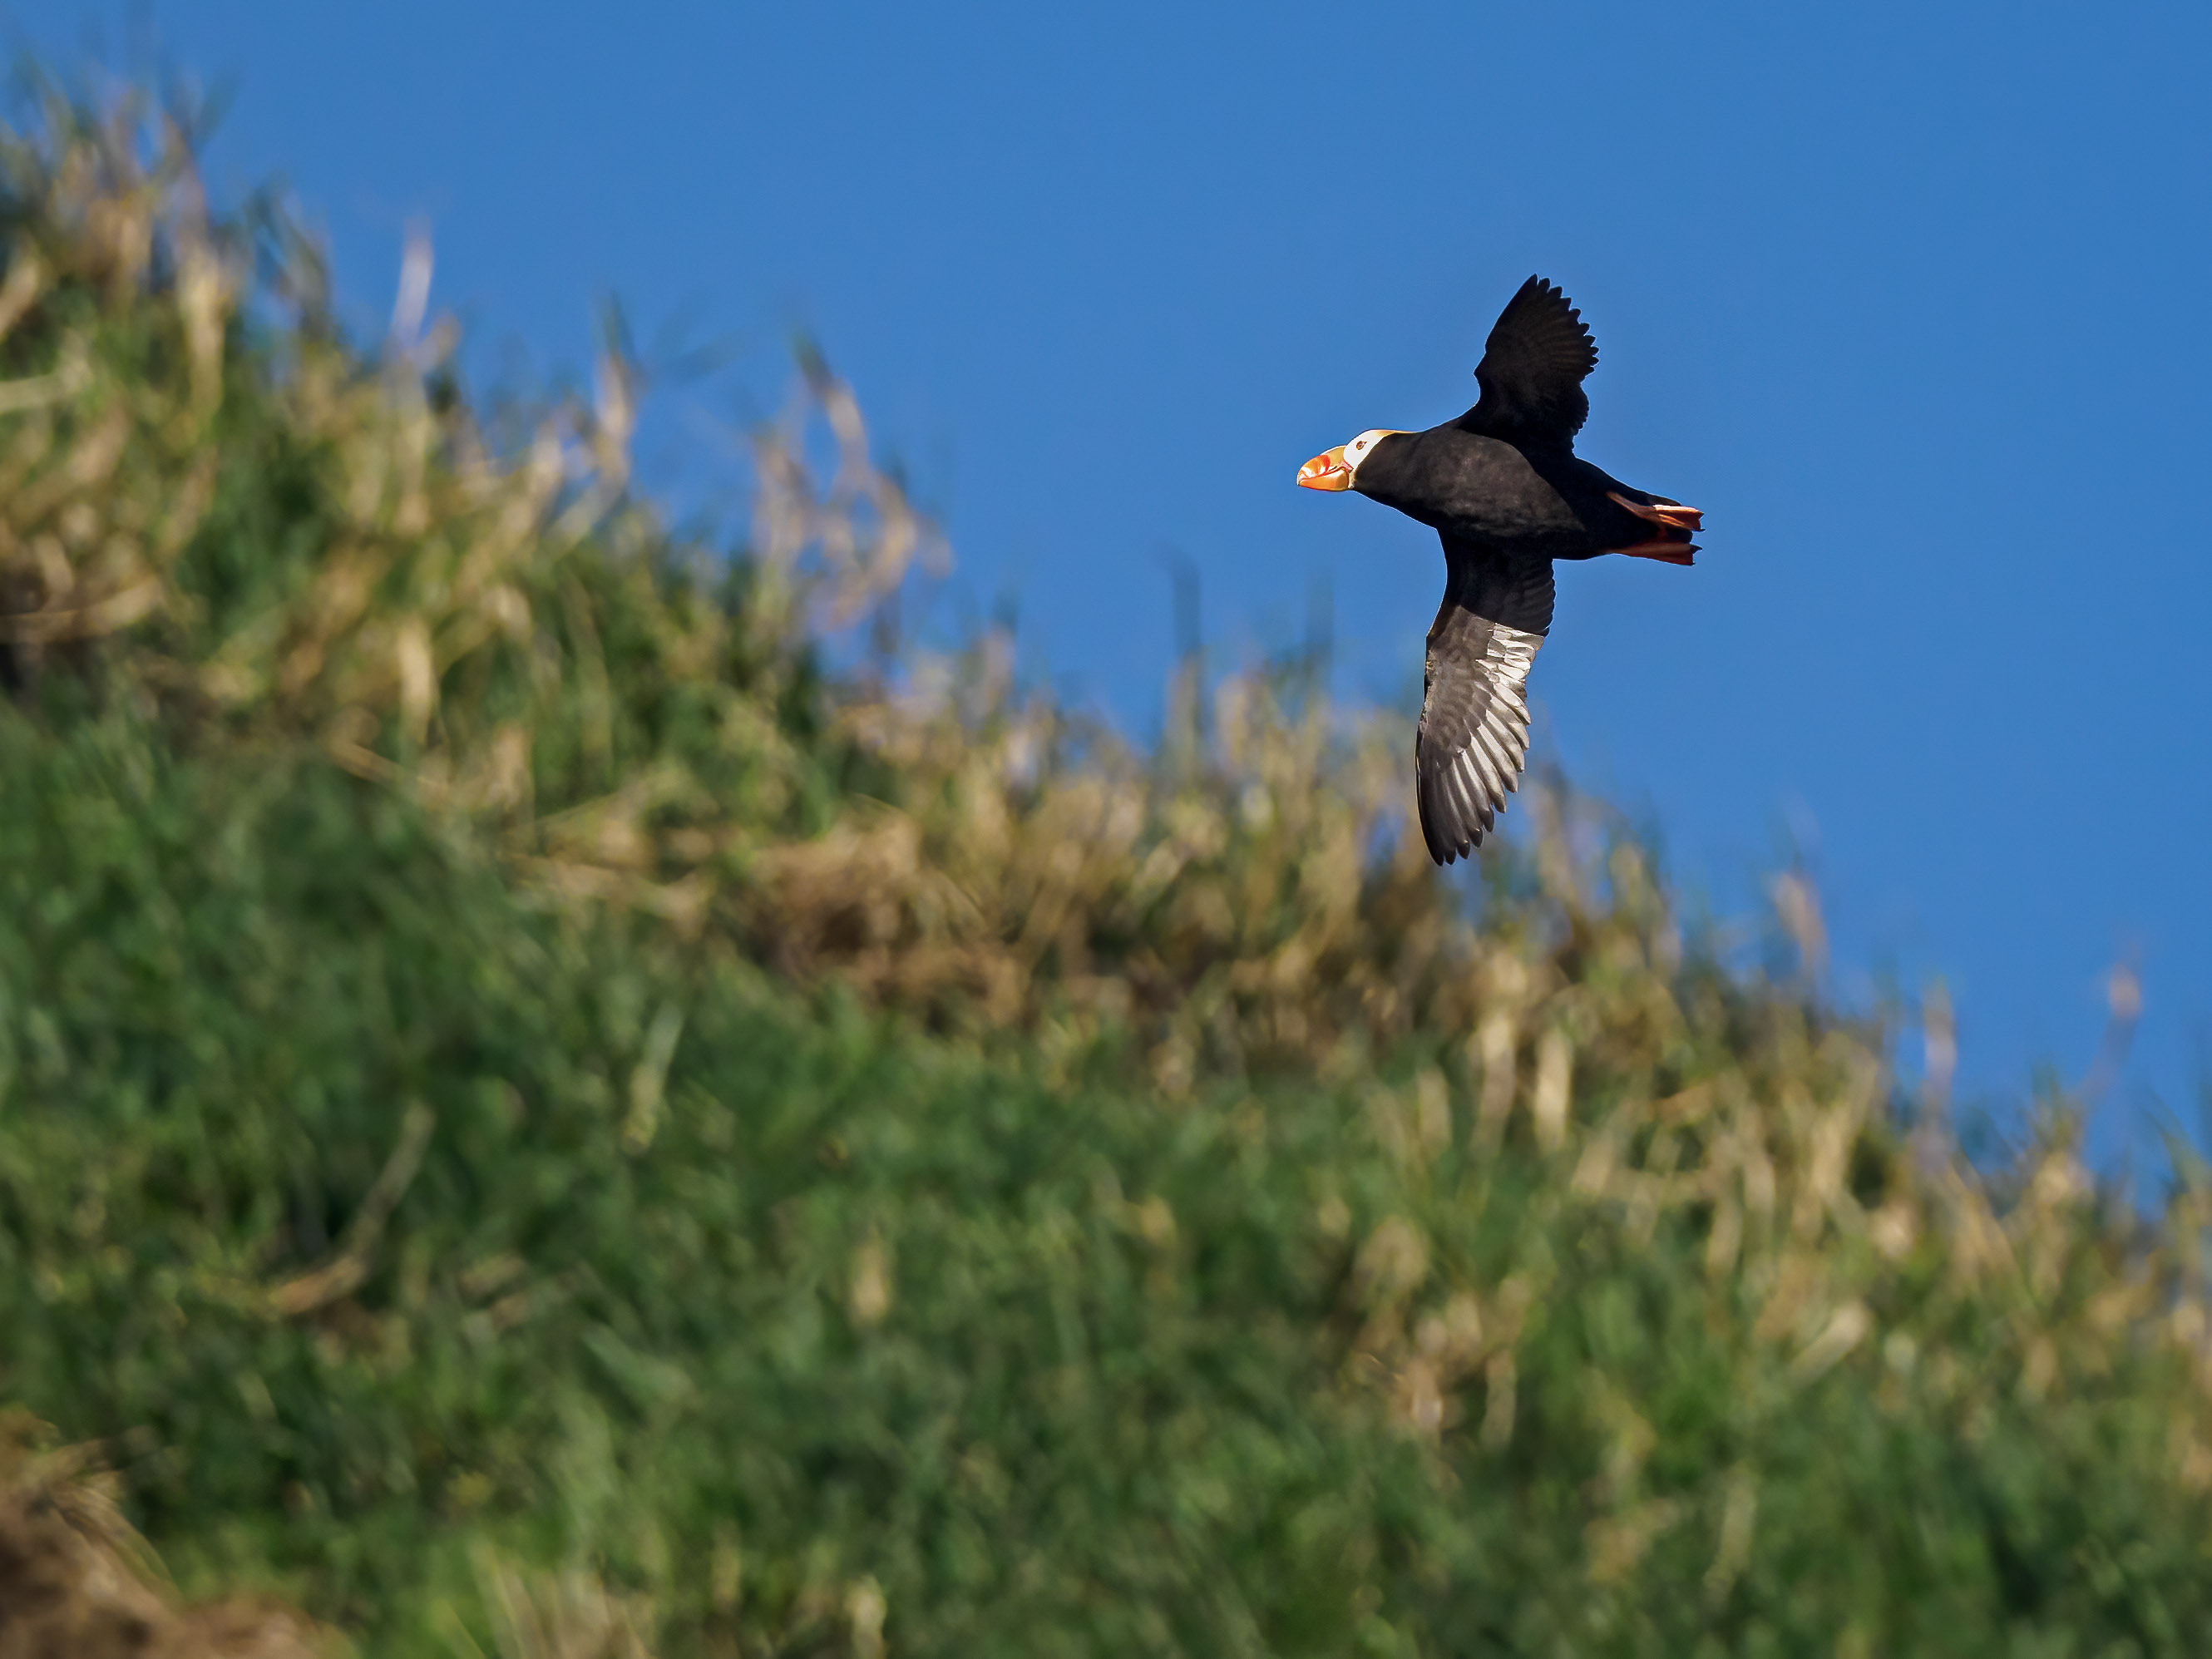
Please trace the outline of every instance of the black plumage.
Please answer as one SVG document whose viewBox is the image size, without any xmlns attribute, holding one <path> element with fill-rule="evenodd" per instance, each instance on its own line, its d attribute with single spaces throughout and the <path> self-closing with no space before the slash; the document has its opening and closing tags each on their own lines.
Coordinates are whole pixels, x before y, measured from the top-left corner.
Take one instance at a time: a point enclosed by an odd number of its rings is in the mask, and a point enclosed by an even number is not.
<svg viewBox="0 0 2212 1659">
<path fill-rule="evenodd" d="M 1553 562 L 1616 552 L 1690 565 L 1699 511 L 1627 486 L 1572 453 L 1589 406 L 1582 383 L 1598 359 L 1591 332 L 1559 288 L 1533 276 L 1510 301 L 1489 335 L 1477 374 L 1480 400 L 1456 419 L 1422 432 L 1370 432 L 1306 464 L 1298 482 L 1314 488 L 1358 490 L 1437 530 L 1447 561 L 1447 591 L 1428 639 L 1425 702 L 1416 743 L 1416 799 L 1427 849 L 1440 865 L 1472 854 L 1516 785 L 1528 752 L 1527 672 L 1553 617 Z"/>
</svg>

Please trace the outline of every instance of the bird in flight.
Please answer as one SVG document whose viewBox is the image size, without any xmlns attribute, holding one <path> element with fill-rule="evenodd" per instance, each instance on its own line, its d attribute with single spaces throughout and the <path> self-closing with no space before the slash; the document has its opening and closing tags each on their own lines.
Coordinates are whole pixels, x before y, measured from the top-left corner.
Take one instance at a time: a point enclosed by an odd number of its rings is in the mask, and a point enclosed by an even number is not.
<svg viewBox="0 0 2212 1659">
<path fill-rule="evenodd" d="M 1440 866 L 1472 854 L 1516 787 L 1528 747 L 1526 676 L 1553 620 L 1554 561 L 1619 553 L 1689 567 L 1698 549 L 1689 538 L 1703 527 L 1700 510 L 1627 486 L 1573 453 L 1573 439 L 1589 415 L 1583 381 L 1598 360 L 1595 340 L 1559 287 L 1533 275 L 1508 302 L 1489 335 L 1476 374 L 1481 396 L 1464 415 L 1423 432 L 1373 428 L 1304 463 L 1296 482 L 1307 489 L 1358 491 L 1437 530 L 1448 565 L 1446 593 L 1427 638 L 1425 701 L 1416 740 L 1416 791 L 1419 821 L 1429 853 Z"/>
</svg>

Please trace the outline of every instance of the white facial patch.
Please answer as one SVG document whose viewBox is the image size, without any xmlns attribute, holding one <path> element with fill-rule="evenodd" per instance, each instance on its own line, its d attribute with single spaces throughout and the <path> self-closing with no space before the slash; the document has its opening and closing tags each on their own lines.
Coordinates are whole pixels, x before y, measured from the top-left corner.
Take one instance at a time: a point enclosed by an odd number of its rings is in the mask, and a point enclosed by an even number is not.
<svg viewBox="0 0 2212 1659">
<path fill-rule="evenodd" d="M 1370 429 L 1361 434 L 1342 447 L 1346 467 L 1355 478 L 1359 464 L 1385 436 L 1399 435 L 1397 429 Z"/>
</svg>

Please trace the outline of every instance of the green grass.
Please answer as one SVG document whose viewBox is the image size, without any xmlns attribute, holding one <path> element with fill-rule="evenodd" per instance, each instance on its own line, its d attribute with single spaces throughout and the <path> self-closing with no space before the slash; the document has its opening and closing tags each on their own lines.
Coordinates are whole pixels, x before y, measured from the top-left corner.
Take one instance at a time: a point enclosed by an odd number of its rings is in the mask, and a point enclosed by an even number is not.
<svg viewBox="0 0 2212 1659">
<path fill-rule="evenodd" d="M 20 305 L 0 331 L 5 378 L 50 387 L 0 413 L 0 574 L 13 689 L 0 738 L 0 1395 L 115 1452 L 131 1511 L 190 1593 L 268 1589 L 349 1630 L 367 1655 L 554 1652 L 502 1599 L 533 1597 L 556 1625 L 606 1586 L 658 1653 L 683 1654 L 2152 1654 L 2197 1652 L 2212 1612 L 2212 1455 L 2196 1185 L 2149 1223 L 2088 1182 L 2062 1109 L 2014 1169 L 1976 1171 L 1887 1070 L 1891 1032 L 1686 943 L 1643 849 L 1558 790 L 1530 803 L 1540 830 L 1462 906 L 1395 829 L 1403 732 L 1259 673 L 1222 688 L 1210 738 L 1134 753 L 1006 678 L 995 647 L 841 678 L 823 670 L 819 629 L 882 597 L 927 534 L 848 428 L 842 489 L 811 480 L 794 436 L 763 434 L 762 526 L 727 562 L 673 542 L 621 487 L 622 396 L 544 417 L 580 479 L 496 457 L 462 398 L 356 355 L 328 330 L 283 225 L 200 218 L 173 147 L 150 165 L 57 102 L 0 145 Z M 815 366 L 805 407 L 840 415 L 844 390 Z"/>
</svg>

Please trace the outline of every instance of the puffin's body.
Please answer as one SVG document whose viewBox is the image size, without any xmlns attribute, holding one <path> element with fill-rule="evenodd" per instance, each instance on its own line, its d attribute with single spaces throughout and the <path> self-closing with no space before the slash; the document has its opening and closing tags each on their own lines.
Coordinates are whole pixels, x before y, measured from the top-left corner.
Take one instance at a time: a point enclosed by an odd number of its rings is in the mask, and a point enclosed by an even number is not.
<svg viewBox="0 0 2212 1659">
<path fill-rule="evenodd" d="M 1553 561 L 1617 552 L 1689 566 L 1699 511 L 1626 485 L 1573 453 L 1572 441 L 1589 411 L 1581 382 L 1596 362 L 1595 345 L 1575 308 L 1556 287 L 1532 276 L 1508 304 L 1491 333 L 1477 372 L 1481 399 L 1457 419 L 1420 433 L 1374 429 L 1304 464 L 1297 481 L 1310 489 L 1358 490 L 1437 530 L 1449 568 L 1444 600 L 1429 635 L 1425 702 L 1416 746 L 1417 800 L 1426 846 L 1439 865 L 1471 854 L 1516 786 L 1528 749 L 1525 677 L 1553 618 Z"/>
</svg>

